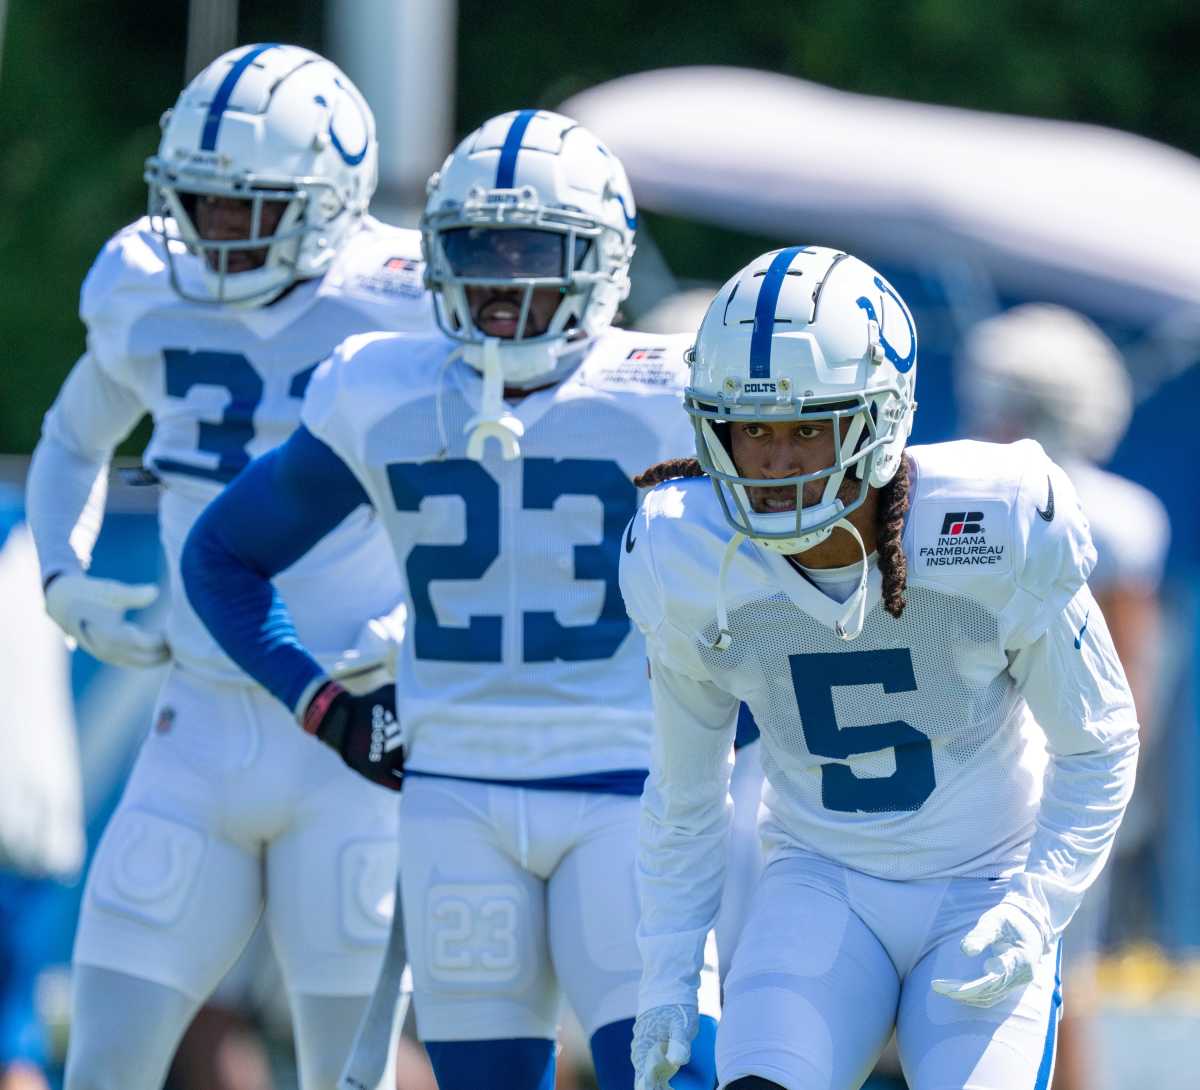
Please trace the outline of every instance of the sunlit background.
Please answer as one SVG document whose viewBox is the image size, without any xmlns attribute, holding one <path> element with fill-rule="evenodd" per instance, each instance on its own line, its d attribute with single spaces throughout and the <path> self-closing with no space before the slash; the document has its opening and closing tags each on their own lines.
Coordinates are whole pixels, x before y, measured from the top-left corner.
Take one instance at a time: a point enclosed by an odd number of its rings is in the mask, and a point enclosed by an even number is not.
<svg viewBox="0 0 1200 1090">
<path fill-rule="evenodd" d="M 362 89 L 378 116 L 383 178 L 373 211 L 384 220 L 415 226 L 427 176 L 461 136 L 491 115 L 522 106 L 563 109 L 594 130 L 624 161 L 642 212 L 633 288 L 622 322 L 669 331 L 693 328 L 715 286 L 753 256 L 773 246 L 805 241 L 849 248 L 887 273 L 916 312 L 921 344 L 915 443 L 963 435 L 963 341 L 974 323 L 1026 301 L 1056 302 L 1090 316 L 1120 347 L 1132 384 L 1133 418 L 1105 468 L 1153 492 L 1171 520 L 1161 584 L 1136 587 L 1157 612 L 1136 639 L 1146 745 L 1138 792 L 1113 862 L 1111 896 L 1096 925 L 1101 958 L 1093 982 L 1081 981 L 1075 1012 L 1091 1012 L 1080 1038 L 1088 1090 L 1182 1090 L 1200 1085 L 1200 747 L 1195 682 L 1200 661 L 1200 506 L 1195 479 L 1200 443 L 1194 422 L 1200 394 L 1200 132 L 1193 43 L 1200 40 L 1200 7 L 1163 0 L 994 0 L 990 1 L 759 0 L 755 3 L 507 0 L 191 0 L 0 0 L 0 649 L 19 641 L 24 610 L 41 610 L 21 522 L 21 482 L 42 416 L 84 344 L 76 309 L 80 282 L 105 239 L 145 210 L 142 162 L 157 146 L 159 118 L 191 74 L 235 43 L 295 42 L 331 56 Z M 77 653 L 70 664 L 88 841 L 93 847 L 147 724 L 158 674 L 115 671 Z M 66 1037 L 66 969 L 82 880 L 72 873 L 48 884 L 32 915 L 0 911 L 8 962 L 0 963 L 0 990 L 32 986 L 60 1058 Z M 115 484 L 93 571 L 139 582 L 160 575 L 152 489 Z M 225 993 L 250 1052 L 267 1042 L 257 1085 L 292 1086 L 286 1024 L 265 951 Z M 13 711 L 34 698 L 11 653 L 0 664 L 5 754 L 13 731 L 41 729 Z M 590 1075 L 567 1034 L 563 1085 L 589 1086 Z M 1113 489 L 1095 499 L 1107 521 L 1138 520 Z M 46 769 L 10 763 L 0 774 L 0 793 Z M 209 1085 L 182 1060 L 171 1077 L 180 1088 Z M 149 432 L 143 425 L 121 450 L 133 466 Z M 44 793 L 69 817 L 71 795 L 48 782 Z M 1068 411 L 1086 415 L 1104 403 L 1083 395 Z"/>
</svg>

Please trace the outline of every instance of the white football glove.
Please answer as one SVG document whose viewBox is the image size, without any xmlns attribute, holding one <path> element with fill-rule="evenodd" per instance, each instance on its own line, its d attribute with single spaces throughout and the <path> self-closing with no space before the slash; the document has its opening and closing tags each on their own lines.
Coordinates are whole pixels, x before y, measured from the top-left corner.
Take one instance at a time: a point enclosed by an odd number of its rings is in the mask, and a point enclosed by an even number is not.
<svg viewBox="0 0 1200 1090">
<path fill-rule="evenodd" d="M 155 601 L 159 593 L 158 587 L 151 584 L 130 584 L 78 574 L 63 573 L 54 578 L 45 592 L 46 612 L 76 644 L 95 657 L 111 664 L 129 667 L 150 667 L 169 660 L 170 651 L 164 636 L 124 618 L 126 610 L 146 608 Z"/>
<path fill-rule="evenodd" d="M 1013 898 L 1007 898 L 983 914 L 961 942 L 961 949 L 966 956 L 975 957 L 989 950 L 992 954 L 984 963 L 985 975 L 969 980 L 934 979 L 931 988 L 937 993 L 963 1003 L 983 1007 L 991 1006 L 1033 980 L 1036 966 L 1046 952 L 1046 944 L 1042 933 L 1031 914 L 1019 906 Z"/>
<path fill-rule="evenodd" d="M 694 1004 L 674 1004 L 654 1007 L 638 1015 L 634 1026 L 631 1054 L 635 1075 L 635 1090 L 670 1090 L 670 1079 L 690 1058 L 691 1043 L 698 1031 L 699 1023 L 698 1007 Z"/>
<path fill-rule="evenodd" d="M 395 682 L 397 652 L 404 634 L 407 611 L 402 602 L 390 613 L 369 620 L 362 627 L 353 647 L 343 651 L 330 662 L 321 662 L 331 676 L 353 693 L 360 694 L 371 691 L 383 685 Z"/>
</svg>

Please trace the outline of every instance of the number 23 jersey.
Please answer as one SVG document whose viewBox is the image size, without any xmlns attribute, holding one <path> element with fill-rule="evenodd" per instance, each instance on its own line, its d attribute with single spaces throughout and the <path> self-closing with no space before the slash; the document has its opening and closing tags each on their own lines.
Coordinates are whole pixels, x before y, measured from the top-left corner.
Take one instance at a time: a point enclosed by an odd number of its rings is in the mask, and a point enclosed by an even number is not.
<svg viewBox="0 0 1200 1090">
<path fill-rule="evenodd" d="M 631 479 L 654 461 L 690 453 L 694 440 L 681 401 L 688 338 L 609 330 L 592 342 L 575 371 L 566 380 L 512 402 L 509 411 L 523 423 L 519 458 L 504 462 L 494 441 L 487 442 L 482 463 L 465 456 L 470 421 L 479 411 L 483 380 L 447 339 L 381 335 L 352 338 L 315 376 L 304 405 L 303 424 L 345 462 L 362 484 L 392 541 L 409 596 L 409 624 L 398 667 L 397 698 L 410 771 L 512 781 L 571 777 L 647 768 L 651 719 L 643 640 L 629 622 L 618 588 L 618 561 L 638 493 Z"/>
<path fill-rule="evenodd" d="M 1026 860 L 1041 798 L 1046 738 L 1034 725 L 1025 696 L 1042 711 L 1054 702 L 1044 693 L 1036 702 L 1017 680 L 1016 656 L 1039 640 L 1081 592 L 1095 557 L 1085 519 L 1066 475 L 1030 440 L 1006 446 L 963 441 L 909 449 L 911 503 L 902 539 L 908 565 L 907 606 L 899 620 L 884 611 L 878 568 L 871 569 L 864 631 L 848 643 L 834 633 L 845 606 L 826 596 L 781 557 L 744 541 L 726 573 L 724 593 L 732 644 L 715 650 L 718 571 L 730 531 L 707 478 L 668 482 L 650 493 L 635 523 L 638 543 L 623 560 L 621 583 L 631 614 L 648 636 L 653 660 L 694 690 L 719 721 L 722 701 L 745 701 L 762 730 L 769 847 L 798 845 L 875 876 L 892 879 L 1009 875 Z M 1088 673 L 1088 650 L 1061 684 L 1089 690 L 1061 700 L 1042 726 L 1056 753 L 1087 750 L 1088 710 L 1122 699 L 1124 681 L 1106 642 L 1101 666 Z M 1106 641 L 1103 618 L 1094 611 L 1092 639 Z M 1086 712 L 1075 717 L 1075 699 Z"/>
<path fill-rule="evenodd" d="M 163 482 L 158 515 L 172 593 L 166 633 L 175 659 L 205 677 L 244 679 L 199 623 L 179 583 L 179 556 L 189 529 L 203 508 L 249 461 L 285 440 L 298 425 L 305 388 L 318 364 L 347 336 L 375 329 L 432 329 L 432 308 L 422 285 L 419 234 L 370 220 L 349 239 L 324 277 L 302 282 L 269 306 L 250 308 L 186 302 L 172 289 L 161 241 L 145 218 L 121 230 L 104 247 L 84 282 L 79 310 L 88 330 L 88 349 L 47 418 L 47 429 L 64 437 L 72 449 L 102 448 L 104 458 L 145 411 L 155 426 L 143 460 Z M 386 540 L 367 511 L 356 512 L 315 550 L 281 575 L 277 582 L 301 635 L 319 653 L 333 655 L 353 643 L 363 622 L 390 610 L 402 593 Z M 184 254 L 179 260 L 182 276 L 199 279 L 199 263 Z"/>
</svg>

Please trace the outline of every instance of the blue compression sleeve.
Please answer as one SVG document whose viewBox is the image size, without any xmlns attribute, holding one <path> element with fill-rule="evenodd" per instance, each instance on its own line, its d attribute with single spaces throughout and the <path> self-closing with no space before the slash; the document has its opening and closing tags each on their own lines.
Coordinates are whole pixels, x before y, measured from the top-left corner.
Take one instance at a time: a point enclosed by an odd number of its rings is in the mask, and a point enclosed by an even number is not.
<svg viewBox="0 0 1200 1090">
<path fill-rule="evenodd" d="M 189 602 L 225 653 L 250 676 L 293 710 L 308 684 L 324 671 L 300 642 L 288 610 L 269 580 L 304 555 L 360 505 L 370 502 L 363 488 L 346 464 L 326 445 L 301 426 L 284 444 L 251 463 L 207 508 L 194 525 L 185 544 L 181 561 L 181 576 Z"/>
</svg>

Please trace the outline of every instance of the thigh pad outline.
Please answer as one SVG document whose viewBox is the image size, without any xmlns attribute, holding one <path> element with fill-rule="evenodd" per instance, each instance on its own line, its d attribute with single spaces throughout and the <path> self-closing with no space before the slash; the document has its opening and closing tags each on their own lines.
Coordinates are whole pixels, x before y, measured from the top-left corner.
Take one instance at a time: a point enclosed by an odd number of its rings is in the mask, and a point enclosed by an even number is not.
<svg viewBox="0 0 1200 1090">
<path fill-rule="evenodd" d="M 94 867 L 95 876 L 92 886 L 92 896 L 99 907 L 126 915 L 153 926 L 169 927 L 180 919 L 187 905 L 199 874 L 207 843 L 207 835 L 191 827 L 147 811 L 127 810 L 114 815 Z"/>
</svg>

